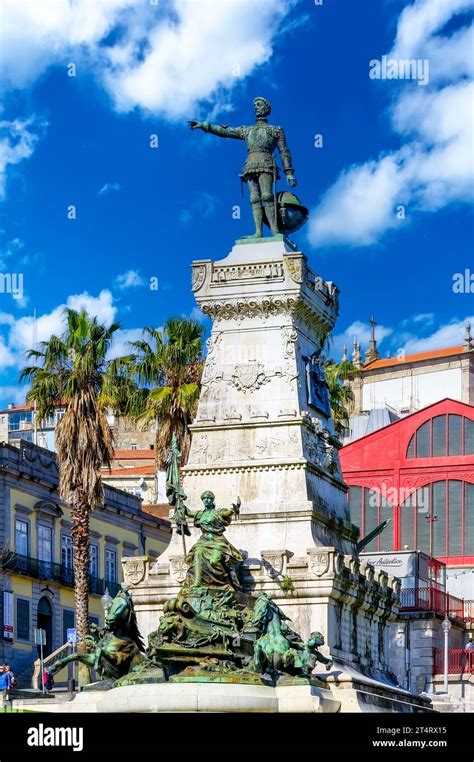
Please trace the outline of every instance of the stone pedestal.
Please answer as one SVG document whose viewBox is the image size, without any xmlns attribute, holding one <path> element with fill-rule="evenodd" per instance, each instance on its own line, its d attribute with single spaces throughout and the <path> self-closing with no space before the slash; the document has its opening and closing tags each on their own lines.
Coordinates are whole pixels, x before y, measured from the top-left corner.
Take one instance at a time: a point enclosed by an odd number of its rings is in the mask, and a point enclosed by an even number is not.
<svg viewBox="0 0 474 762">
<path fill-rule="evenodd" d="M 246 554 L 242 572 L 244 590 L 253 594 L 267 593 L 291 620 L 291 625 L 305 640 L 312 631 L 322 631 L 327 642 L 321 651 L 334 660 L 332 692 L 337 699 L 338 675 L 348 675 L 343 692 L 350 711 L 359 711 L 371 701 L 359 699 L 362 694 L 374 697 L 372 707 L 407 707 L 407 694 L 389 686 L 392 676 L 388 658 L 388 623 L 398 615 L 399 581 L 356 559 L 357 528 L 352 525 L 337 452 L 341 444 L 335 435 L 326 388 L 317 362 L 324 339 L 335 323 L 338 310 L 338 292 L 334 284 L 325 282 L 308 267 L 306 257 L 280 236 L 258 242 L 238 243 L 222 261 L 200 260 L 193 262 L 193 289 L 199 307 L 213 319 L 197 415 L 192 427 L 192 443 L 184 480 L 187 505 L 193 510 L 200 509 L 202 491 L 213 490 L 218 507 L 228 507 L 241 498 L 241 512 L 225 532 L 230 542 Z M 130 584 L 139 628 L 144 637 L 157 628 L 165 601 L 176 596 L 185 577 L 186 565 L 181 538 L 174 533 L 168 549 L 155 561 L 146 557 L 122 559 L 125 584 Z M 186 539 L 188 551 L 199 535 L 190 522 L 192 535 Z M 414 712 L 428 705 L 422 700 L 413 702 Z"/>
<path fill-rule="evenodd" d="M 334 284 L 325 282 L 308 267 L 306 257 L 282 238 L 264 240 L 258 243 L 236 244 L 228 256 L 221 261 L 200 260 L 193 263 L 193 289 L 199 307 L 214 320 L 204 370 L 202 391 L 195 421 L 192 426 L 192 443 L 188 463 L 184 471 L 184 486 L 190 506 L 199 507 L 201 494 L 206 488 L 215 492 L 217 505 L 228 506 L 239 495 L 242 502 L 241 515 L 229 531 L 229 538 L 234 545 L 247 551 L 250 557 L 259 559 L 264 549 L 287 549 L 294 555 L 305 554 L 308 547 L 332 546 L 344 553 L 353 553 L 356 532 L 349 518 L 345 486 L 342 479 L 338 455 L 339 441 L 335 436 L 325 386 L 321 382 L 317 363 L 310 364 L 310 358 L 318 356 L 325 337 L 335 324 L 338 308 L 338 292 Z"/>
<path fill-rule="evenodd" d="M 315 685 L 282 685 L 274 687 L 244 684 L 201 682 L 149 684 L 141 684 L 118 687 L 107 691 L 88 691 L 77 694 L 71 701 L 23 700 L 16 702 L 18 710 L 25 710 L 66 714 L 71 713 L 155 713 L 182 712 L 277 713 L 398 712 L 414 713 L 430 711 L 430 702 L 423 698 L 364 679 L 357 678 L 338 669 L 336 677 L 325 684 L 317 680 Z"/>
</svg>

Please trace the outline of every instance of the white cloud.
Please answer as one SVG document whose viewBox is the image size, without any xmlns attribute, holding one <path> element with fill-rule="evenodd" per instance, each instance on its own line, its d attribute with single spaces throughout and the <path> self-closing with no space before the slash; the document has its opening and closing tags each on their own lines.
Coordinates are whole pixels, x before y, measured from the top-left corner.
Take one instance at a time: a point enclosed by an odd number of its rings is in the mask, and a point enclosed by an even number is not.
<svg viewBox="0 0 474 762">
<path fill-rule="evenodd" d="M 98 192 L 98 195 L 103 195 L 109 193 L 113 191 L 119 191 L 121 188 L 120 184 L 116 182 L 112 183 L 105 183 Z"/>
<path fill-rule="evenodd" d="M 65 329 L 66 325 L 64 312 L 66 307 L 78 310 L 85 309 L 90 317 L 95 316 L 102 323 L 108 326 L 115 321 L 117 309 L 113 302 L 113 295 L 109 290 L 103 289 L 97 296 L 93 296 L 86 292 L 76 295 L 69 296 L 65 304 L 59 305 L 49 312 L 38 316 L 36 320 L 36 342 L 48 341 L 53 334 L 61 336 Z M 25 316 L 18 319 L 7 313 L 0 313 L 0 324 L 9 327 L 8 342 L 0 335 L 0 367 L 24 366 L 25 362 L 25 353 L 34 346 L 35 325 L 33 316 Z M 143 338 L 143 332 L 141 328 L 130 329 L 119 329 L 115 334 L 109 355 L 109 359 L 131 353 L 128 342 Z"/>
<path fill-rule="evenodd" d="M 0 271 L 5 270 L 8 266 L 8 261 L 13 255 L 18 256 L 19 252 L 24 246 L 24 242 L 18 238 L 14 238 L 13 240 L 7 241 L 5 245 L 0 248 Z"/>
<path fill-rule="evenodd" d="M 207 192 L 200 192 L 195 200 L 191 203 L 187 209 L 182 210 L 178 218 L 181 224 L 189 224 L 193 219 L 198 218 L 198 220 L 207 219 L 211 217 L 215 214 L 218 202 L 218 198 L 214 195 Z"/>
<path fill-rule="evenodd" d="M 78 311 L 84 309 L 90 317 L 97 317 L 98 321 L 108 326 L 114 321 L 116 315 L 117 307 L 113 305 L 113 297 L 109 289 L 103 289 L 97 297 L 93 297 L 87 292 L 77 295 L 69 296 L 67 302 L 67 306 Z"/>
<path fill-rule="evenodd" d="M 4 368 L 11 367 L 16 365 L 16 358 L 14 354 L 6 344 L 4 338 L 0 335 L 0 368 Z"/>
<path fill-rule="evenodd" d="M 0 312 L 0 325 L 14 325 L 15 321 L 15 320 L 14 316 L 8 313 L 2 312 Z"/>
<path fill-rule="evenodd" d="M 27 120 L 15 119 L 11 121 L 5 120 L 0 121 L 0 199 L 4 198 L 6 194 L 7 168 L 31 157 L 38 141 L 46 125 L 44 121 L 39 120 L 34 116 L 30 116 Z"/>
<path fill-rule="evenodd" d="M 208 316 L 203 313 L 199 307 L 195 306 L 192 309 L 189 315 L 183 314 L 183 317 L 196 322 L 202 323 L 208 320 Z"/>
<path fill-rule="evenodd" d="M 17 405 L 24 403 L 28 386 L 10 385 L 6 385 L 4 386 L 0 386 L 0 400 L 6 400 L 4 404 L 5 407 L 10 403 Z"/>
<path fill-rule="evenodd" d="M 427 45 L 443 47 L 446 41 L 443 37 L 434 36 L 453 16 L 467 11 L 473 7 L 472 0 L 429 0 L 417 0 L 416 2 L 406 5 L 399 17 L 397 28 L 396 42 L 393 51 L 394 57 L 400 58 L 420 56 L 425 49 Z"/>
<path fill-rule="evenodd" d="M 153 27 L 146 37 L 148 47 L 142 60 L 138 59 L 136 53 L 136 39 L 130 38 L 121 46 L 120 57 L 105 75 L 105 83 L 115 101 L 117 110 L 129 111 L 137 106 L 172 118 L 191 116 L 197 102 L 207 99 L 219 89 L 232 89 L 240 77 L 235 77 L 235 67 L 239 67 L 239 76 L 246 76 L 258 65 L 268 60 L 272 52 L 272 39 L 280 21 L 290 6 L 288 0 L 267 0 L 259 5 L 256 13 L 254 0 L 227 0 L 223 2 L 190 2 L 186 0 L 174 0 L 174 21 L 168 16 Z"/>
<path fill-rule="evenodd" d="M 461 320 L 455 316 L 449 322 L 432 330 L 435 317 L 434 313 L 419 313 L 405 319 L 395 326 L 391 327 L 376 324 L 375 335 L 382 358 L 386 352 L 390 351 L 392 355 L 402 353 L 406 355 L 421 352 L 462 345 L 464 341 L 467 323 L 471 325 L 474 333 L 474 316 L 468 316 Z M 330 354 L 336 359 L 340 359 L 343 347 L 346 346 L 349 358 L 351 356 L 354 339 L 358 339 L 361 343 L 362 358 L 371 338 L 371 324 L 355 320 L 344 332 L 334 336 L 330 349 Z M 425 337 L 418 335 L 431 330 Z"/>
<path fill-rule="evenodd" d="M 126 272 L 117 276 L 114 282 L 114 284 L 118 289 L 123 290 L 134 287 L 142 287 L 146 285 L 145 279 L 140 275 L 139 271 L 135 270 L 130 270 Z"/>
<path fill-rule="evenodd" d="M 266 0 L 256 8 L 254 0 L 171 0 L 167 4 L 119 0 L 77 0 L 73 4 L 66 0 L 22 0 L 2 0 L 2 49 L 0 53 L 0 80 L 6 88 L 31 86 L 50 66 L 74 63 L 80 72 L 89 71 L 98 76 L 119 111 L 131 111 L 137 107 L 171 119 L 192 116 L 197 104 L 211 98 L 222 98 L 223 91 L 229 91 L 259 65 L 267 61 L 272 54 L 274 38 L 281 22 L 296 0 Z"/>
<path fill-rule="evenodd" d="M 447 324 L 440 327 L 427 337 L 421 338 L 414 336 L 405 341 L 403 348 L 406 354 L 410 354 L 459 345 L 463 344 L 467 324 L 470 323 L 474 330 L 474 315 L 461 320 L 453 319 Z"/>
<path fill-rule="evenodd" d="M 6 87 L 12 88 L 29 86 L 46 71 L 49 66 L 59 62 L 66 68 L 69 61 L 84 64 L 87 57 L 99 43 L 127 13 L 133 13 L 134 0 L 80 0 L 72 3 L 68 0 L 21 0 L 2 0 L 2 44 L 0 58 L 0 79 Z"/>
<path fill-rule="evenodd" d="M 230 109 L 230 92 L 258 66 L 268 61 L 272 54 L 274 37 L 278 34 L 281 21 L 298 0 L 266 0 L 255 9 L 255 0 L 170 0 L 154 3 L 141 0 L 2 0 L 1 18 L 2 42 L 0 49 L 0 91 L 29 88 L 52 66 L 61 66 L 66 76 L 73 65 L 76 75 L 93 75 L 109 95 L 114 108 L 122 113 L 138 109 L 172 120 L 193 116 L 202 110 L 211 113 Z M 5 194 L 7 167 L 29 158 L 33 152 L 40 133 L 35 116 L 26 119 L 0 122 L 0 200 Z M 120 189 L 119 183 L 106 183 L 97 193 L 101 195 Z"/>
<path fill-rule="evenodd" d="M 330 354 L 338 359 L 342 353 L 344 345 L 350 358 L 353 347 L 354 339 L 358 339 L 361 344 L 362 354 L 370 342 L 372 329 L 370 323 L 365 323 L 361 321 L 354 321 L 343 333 L 334 335 L 330 347 Z M 382 325 L 377 324 L 375 327 L 375 338 L 380 346 L 384 339 L 393 333 L 393 329 Z"/>
<path fill-rule="evenodd" d="M 64 311 L 66 306 L 76 310 L 85 309 L 90 316 L 96 316 L 101 323 L 110 325 L 115 318 L 117 308 L 113 304 L 112 294 L 109 290 L 103 289 L 96 298 L 85 292 L 81 294 L 69 296 L 66 304 L 59 305 L 50 312 L 36 317 L 36 342 L 47 341 L 53 335 L 61 335 L 65 327 Z M 24 316 L 10 324 L 11 328 L 8 343 L 10 349 L 16 357 L 16 363 L 24 364 L 24 353 L 33 347 L 35 327 L 33 316 Z"/>
<path fill-rule="evenodd" d="M 390 229 L 399 229 L 417 213 L 436 211 L 452 203 L 469 201 L 473 198 L 474 178 L 474 153 L 472 149 L 474 84 L 466 79 L 473 73 L 472 30 L 463 27 L 449 36 L 442 33 L 443 26 L 454 16 L 474 6 L 474 0 L 417 0 L 413 4 L 406 6 L 399 18 L 395 46 L 389 54 L 390 58 L 419 58 L 429 60 L 429 86 L 421 87 L 415 82 L 402 82 L 390 111 L 390 116 L 393 129 L 403 142 L 398 150 L 387 152 L 362 164 L 348 167 L 326 192 L 310 218 L 309 239 L 315 245 L 343 245 L 366 246 L 374 244 Z M 393 81 L 386 86 L 395 87 Z"/>
<path fill-rule="evenodd" d="M 434 313 L 421 313 L 412 317 L 411 320 L 412 321 L 416 323 L 420 323 L 420 322 L 431 325 L 434 321 L 435 315 Z"/>
<path fill-rule="evenodd" d="M 133 348 L 129 347 L 129 342 L 137 341 L 143 339 L 143 330 L 140 328 L 136 329 L 120 329 L 115 333 L 113 342 L 108 356 L 110 360 L 121 356 L 128 355 L 133 353 Z"/>
</svg>

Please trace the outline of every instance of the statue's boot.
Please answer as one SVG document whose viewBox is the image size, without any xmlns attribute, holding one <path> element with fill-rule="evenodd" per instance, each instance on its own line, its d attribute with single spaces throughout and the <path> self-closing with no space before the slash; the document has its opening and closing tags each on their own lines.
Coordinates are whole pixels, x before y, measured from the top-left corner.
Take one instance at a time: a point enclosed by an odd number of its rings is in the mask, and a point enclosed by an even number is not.
<svg viewBox="0 0 474 762">
<path fill-rule="evenodd" d="M 263 224 L 263 209 L 260 202 L 255 202 L 257 203 L 252 203 L 252 209 L 253 217 L 255 225 L 255 237 L 262 238 Z"/>
<path fill-rule="evenodd" d="M 273 201 L 269 202 L 267 200 L 264 204 L 266 215 L 267 220 L 270 226 L 272 236 L 275 236 L 279 234 L 277 223 L 275 219 L 275 207 Z"/>
</svg>

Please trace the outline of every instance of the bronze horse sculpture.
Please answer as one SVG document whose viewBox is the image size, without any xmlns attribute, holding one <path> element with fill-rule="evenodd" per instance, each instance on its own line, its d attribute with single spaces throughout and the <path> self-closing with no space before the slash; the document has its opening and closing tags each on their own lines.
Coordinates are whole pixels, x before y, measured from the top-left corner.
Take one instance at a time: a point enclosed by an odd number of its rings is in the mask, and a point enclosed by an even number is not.
<svg viewBox="0 0 474 762">
<path fill-rule="evenodd" d="M 254 608 L 254 622 L 262 633 L 255 643 L 254 648 L 254 666 L 257 672 L 301 674 L 309 677 L 318 662 L 323 663 L 328 671 L 333 665 L 332 660 L 319 653 L 319 649 L 324 643 L 324 638 L 320 632 L 312 632 L 306 643 L 287 624 L 288 618 L 274 601 L 265 593 L 261 593 L 257 599 Z"/>
<path fill-rule="evenodd" d="M 85 636 L 84 641 L 87 651 L 73 653 L 55 662 L 49 671 L 54 674 L 73 661 L 78 661 L 96 672 L 102 678 L 117 680 L 129 673 L 142 668 L 147 665 L 148 661 L 144 653 L 145 648 L 138 629 L 132 600 L 126 588 L 120 590 L 114 599 L 105 621 L 105 626 L 101 629 L 92 624 L 89 634 Z"/>
</svg>

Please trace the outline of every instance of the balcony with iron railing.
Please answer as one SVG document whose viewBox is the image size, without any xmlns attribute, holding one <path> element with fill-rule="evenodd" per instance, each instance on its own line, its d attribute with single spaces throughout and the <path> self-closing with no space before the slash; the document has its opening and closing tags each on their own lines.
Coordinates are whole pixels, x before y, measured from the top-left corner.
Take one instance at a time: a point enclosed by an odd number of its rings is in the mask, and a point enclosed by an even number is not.
<svg viewBox="0 0 474 762">
<path fill-rule="evenodd" d="M 74 587 L 74 573 L 72 568 L 68 566 L 48 561 L 45 561 L 17 554 L 12 554 L 6 560 L 3 565 L 4 570 L 43 580 L 57 581 L 68 587 Z M 89 575 L 89 592 L 93 595 L 103 595 L 107 588 L 112 598 L 116 595 L 120 588 L 120 584 L 114 581 L 107 580 Z"/>
<path fill-rule="evenodd" d="M 465 602 L 461 599 L 445 591 L 440 589 L 435 585 L 424 587 L 411 587 L 402 589 L 400 595 L 400 611 L 405 612 L 430 611 L 444 615 L 461 621 L 465 621 Z"/>
<path fill-rule="evenodd" d="M 469 629 L 474 629 L 474 600 L 464 600 L 464 614 L 463 619 Z"/>
<path fill-rule="evenodd" d="M 474 675 L 474 649 L 467 649 L 453 648 L 448 650 L 448 674 L 454 674 L 458 675 L 463 674 Z M 433 675 L 439 675 L 444 674 L 444 648 L 435 648 L 433 651 Z"/>
</svg>

